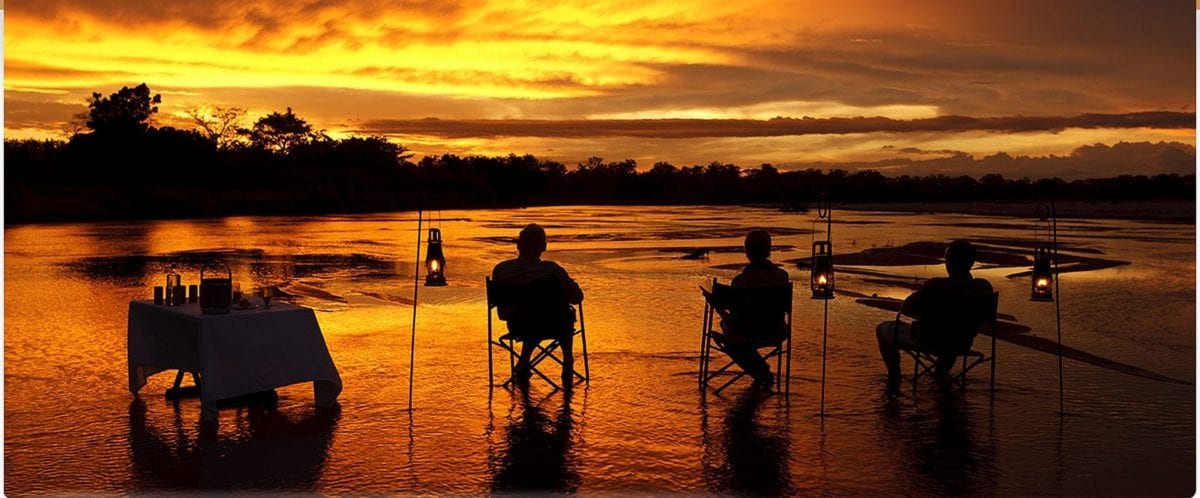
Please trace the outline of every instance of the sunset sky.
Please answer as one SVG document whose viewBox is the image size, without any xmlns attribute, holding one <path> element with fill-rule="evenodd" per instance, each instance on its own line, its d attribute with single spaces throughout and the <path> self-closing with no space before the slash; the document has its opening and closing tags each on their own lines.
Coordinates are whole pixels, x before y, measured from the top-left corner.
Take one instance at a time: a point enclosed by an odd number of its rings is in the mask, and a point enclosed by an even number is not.
<svg viewBox="0 0 1200 498">
<path fill-rule="evenodd" d="M 84 110 L 85 96 L 143 82 L 164 97 L 158 123 L 187 127 L 186 110 L 203 105 L 247 107 L 248 121 L 285 106 L 334 135 L 379 134 L 421 153 L 535 154 L 573 164 L 595 154 L 609 160 L 636 159 L 643 168 L 661 160 L 683 165 L 718 160 L 752 167 L 767 161 L 786 168 L 836 164 L 918 172 L 985 173 L 985 165 L 1008 175 L 1102 176 L 1127 172 L 1195 171 L 1178 153 L 1195 156 L 1195 3 L 1118 1 L 847 1 L 843 2 L 672 0 L 547 2 L 327 0 L 217 0 L 202 2 L 101 0 L 16 0 L 5 4 L 5 137 L 60 137 L 72 115 Z M 1075 158 L 1044 163 L 1012 157 L 1025 155 Z"/>
</svg>

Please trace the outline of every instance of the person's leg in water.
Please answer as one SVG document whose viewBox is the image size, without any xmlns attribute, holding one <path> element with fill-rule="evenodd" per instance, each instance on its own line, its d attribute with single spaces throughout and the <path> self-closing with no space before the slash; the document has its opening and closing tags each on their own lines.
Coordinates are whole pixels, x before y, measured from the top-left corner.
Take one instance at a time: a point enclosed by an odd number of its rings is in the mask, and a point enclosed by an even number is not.
<svg viewBox="0 0 1200 498">
<path fill-rule="evenodd" d="M 902 322 L 898 323 L 892 319 L 879 324 L 876 329 L 876 335 L 879 352 L 887 370 L 889 385 L 894 385 L 898 383 L 901 377 L 900 366 L 900 347 L 911 347 L 911 329 L 909 325 Z"/>
<path fill-rule="evenodd" d="M 958 356 L 951 354 L 938 355 L 934 371 L 936 379 L 943 380 L 948 379 L 953 368 L 958 358 Z"/>
<path fill-rule="evenodd" d="M 769 366 L 752 343 L 739 341 L 729 341 L 725 347 L 726 353 L 740 368 L 754 379 L 756 385 L 769 388 L 772 384 L 772 377 Z"/>
<path fill-rule="evenodd" d="M 536 339 L 527 339 L 522 341 L 522 348 L 517 362 L 514 369 L 513 379 L 516 384 L 527 387 L 532 373 L 530 366 L 531 356 L 537 344 Z"/>
<path fill-rule="evenodd" d="M 560 348 L 563 362 L 562 366 L 561 381 L 563 389 L 570 391 L 574 383 L 574 370 L 573 341 L 574 335 L 573 331 L 560 338 Z"/>
</svg>

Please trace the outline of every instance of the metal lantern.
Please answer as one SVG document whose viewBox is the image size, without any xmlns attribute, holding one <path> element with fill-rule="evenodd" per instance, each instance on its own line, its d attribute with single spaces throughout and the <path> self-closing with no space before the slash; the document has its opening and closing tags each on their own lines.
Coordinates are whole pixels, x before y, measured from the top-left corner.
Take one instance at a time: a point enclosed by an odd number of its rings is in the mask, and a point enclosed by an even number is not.
<svg viewBox="0 0 1200 498">
<path fill-rule="evenodd" d="M 443 253 L 440 229 L 436 228 L 431 228 L 428 233 L 427 254 L 425 261 L 425 265 L 427 273 L 425 282 L 425 286 L 446 286 L 447 282 L 445 276 L 445 257 Z"/>
<path fill-rule="evenodd" d="M 1034 252 L 1034 257 L 1031 284 L 1031 301 L 1038 301 L 1047 302 L 1053 300 L 1053 290 L 1054 276 L 1052 270 L 1052 256 L 1049 248 L 1045 246 L 1036 246 Z"/>
<path fill-rule="evenodd" d="M 814 241 L 812 248 L 811 271 L 811 281 L 812 299 L 819 299 L 826 300 L 834 298 L 835 281 L 832 257 L 832 245 L 830 241 Z"/>
</svg>

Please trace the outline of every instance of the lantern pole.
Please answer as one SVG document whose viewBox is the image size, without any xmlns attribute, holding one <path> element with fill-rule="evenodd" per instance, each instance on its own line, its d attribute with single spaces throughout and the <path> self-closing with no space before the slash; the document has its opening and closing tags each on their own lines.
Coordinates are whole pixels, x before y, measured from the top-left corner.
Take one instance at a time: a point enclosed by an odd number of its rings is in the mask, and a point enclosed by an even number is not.
<svg viewBox="0 0 1200 498">
<path fill-rule="evenodd" d="M 823 330 L 822 353 L 821 376 L 820 410 L 819 415 L 824 417 L 826 378 L 828 323 L 828 303 L 832 295 L 823 298 L 824 303 L 823 310 Z M 818 202 L 818 217 L 814 224 L 823 218 L 827 221 L 826 234 L 826 242 L 829 242 L 829 247 L 830 269 L 832 269 L 832 238 L 831 234 L 832 224 L 831 204 L 822 195 Z M 832 276 L 829 283 L 832 285 Z"/>
<path fill-rule="evenodd" d="M 1053 200 L 1049 200 L 1049 210 L 1051 227 L 1052 247 L 1052 258 L 1055 289 L 1055 312 L 1058 349 L 1057 348 L 1059 385 L 1060 417 L 1065 415 L 1064 400 L 1063 348 L 1062 343 L 1060 300 L 1061 296 L 1060 279 L 1057 237 L 1057 219 L 1055 206 Z"/>
<path fill-rule="evenodd" d="M 1035 245 L 1042 236 L 1038 234 L 1040 225 L 1045 222 L 1046 237 L 1049 241 L 1049 264 L 1047 270 L 1054 286 L 1052 299 L 1055 305 L 1055 316 L 1057 351 L 1059 390 L 1059 411 L 1060 417 L 1065 414 L 1062 330 L 1061 332 L 1060 279 L 1057 234 L 1057 217 L 1055 205 L 1052 199 L 1043 198 L 1038 200 L 1037 211 L 1038 222 L 1035 226 Z M 1038 277 L 1037 260 L 1039 256 L 1035 254 L 1035 272 L 1033 284 L 1036 288 Z"/>
<path fill-rule="evenodd" d="M 417 304 L 418 292 L 420 285 L 420 277 L 421 259 L 420 261 L 423 210 L 420 206 L 418 209 L 418 219 L 416 253 L 416 259 L 414 269 L 414 286 L 413 301 L 412 322 L 410 342 L 410 364 L 408 398 L 408 409 L 411 413 L 412 409 L 413 389 L 413 381 L 415 354 L 415 336 L 417 321 Z"/>
</svg>

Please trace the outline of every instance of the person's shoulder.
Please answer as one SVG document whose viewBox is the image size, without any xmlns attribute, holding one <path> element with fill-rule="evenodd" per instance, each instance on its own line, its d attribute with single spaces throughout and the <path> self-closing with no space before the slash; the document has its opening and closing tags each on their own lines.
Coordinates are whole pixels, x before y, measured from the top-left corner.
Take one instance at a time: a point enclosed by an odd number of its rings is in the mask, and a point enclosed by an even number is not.
<svg viewBox="0 0 1200 498">
<path fill-rule="evenodd" d="M 518 264 L 518 259 L 509 259 L 498 263 L 494 266 L 492 270 L 492 274 L 493 278 L 499 277 L 498 273 L 501 274 Z"/>
<path fill-rule="evenodd" d="M 539 260 L 538 266 L 542 268 L 560 270 L 565 270 L 562 266 L 556 262 L 552 260 Z"/>
<path fill-rule="evenodd" d="M 993 287 L 989 281 L 985 279 L 981 278 L 974 278 L 971 284 L 971 290 L 978 292 L 993 292 Z"/>
<path fill-rule="evenodd" d="M 542 271 L 560 274 L 567 275 L 568 273 L 566 269 L 556 262 L 551 260 L 541 260 L 538 264 L 539 269 Z"/>
<path fill-rule="evenodd" d="M 924 281 L 921 286 L 922 289 L 944 289 L 950 286 L 951 279 L 947 277 L 932 277 Z"/>
<path fill-rule="evenodd" d="M 790 279 L 790 273 L 784 268 L 782 264 L 773 264 L 770 270 L 775 276 L 782 278 L 785 283 Z"/>
</svg>

